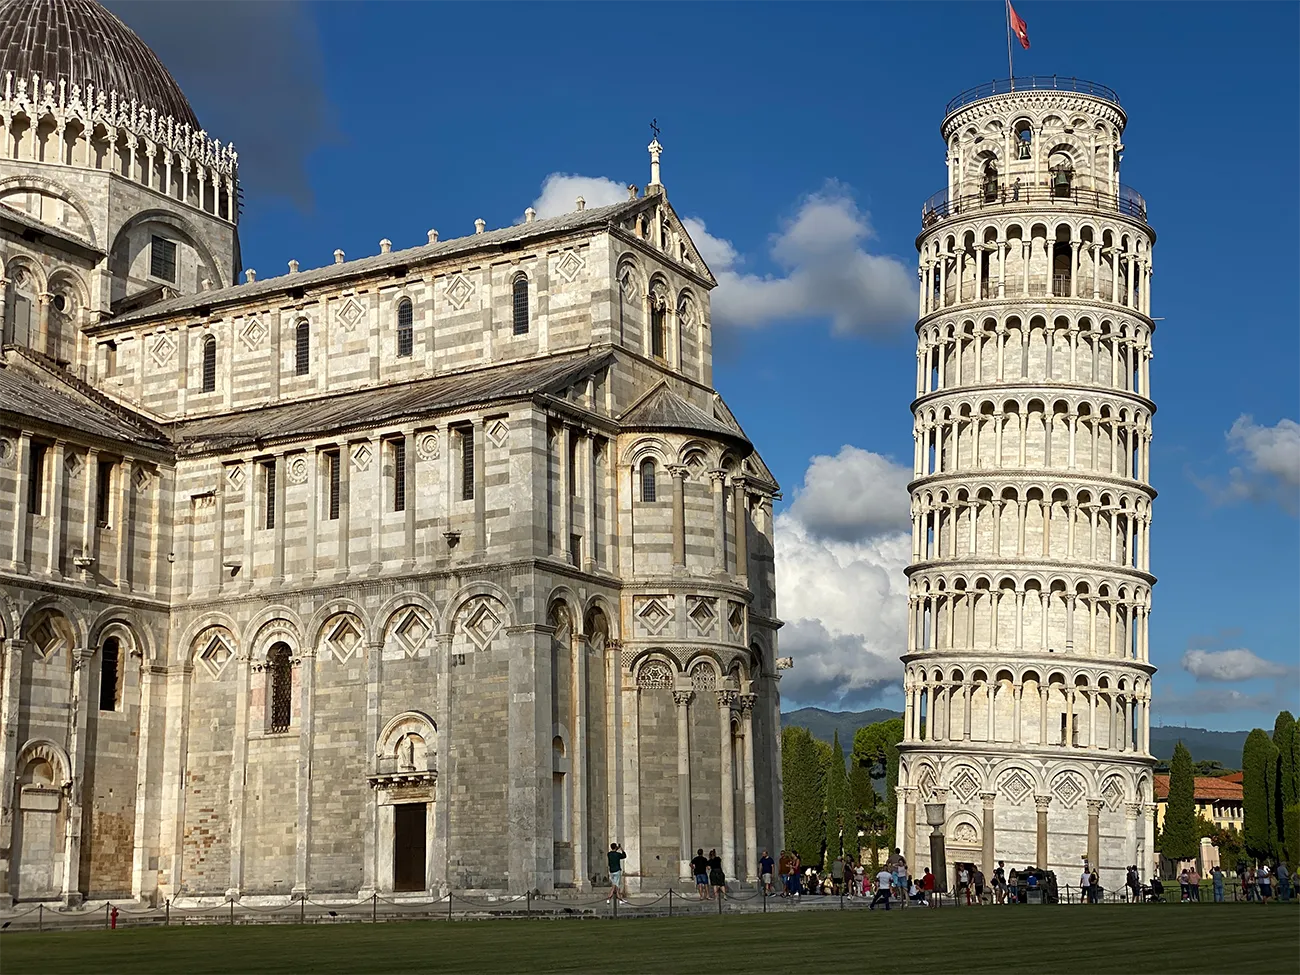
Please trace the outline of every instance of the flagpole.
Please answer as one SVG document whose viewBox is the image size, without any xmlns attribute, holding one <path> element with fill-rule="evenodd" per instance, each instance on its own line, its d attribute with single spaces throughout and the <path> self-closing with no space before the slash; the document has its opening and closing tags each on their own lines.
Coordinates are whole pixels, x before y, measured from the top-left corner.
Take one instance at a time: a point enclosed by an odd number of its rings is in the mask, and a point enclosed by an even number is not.
<svg viewBox="0 0 1300 975">
<path fill-rule="evenodd" d="M 1011 89 L 1014 90 L 1014 72 L 1012 58 L 1012 47 L 1010 13 L 1010 0 L 1004 0 L 1007 29 L 1007 48 L 1010 84 Z"/>
</svg>

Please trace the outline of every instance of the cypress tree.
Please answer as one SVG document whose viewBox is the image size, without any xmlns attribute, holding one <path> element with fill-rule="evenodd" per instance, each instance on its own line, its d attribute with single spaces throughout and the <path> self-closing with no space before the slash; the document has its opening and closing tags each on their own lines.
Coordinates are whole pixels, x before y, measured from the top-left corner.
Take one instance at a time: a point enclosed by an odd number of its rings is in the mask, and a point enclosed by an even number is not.
<svg viewBox="0 0 1300 975">
<path fill-rule="evenodd" d="M 824 800 L 822 781 L 817 743 L 805 728 L 790 727 L 782 729 L 782 763 L 785 836 L 788 850 L 799 852 L 805 862 L 814 862 L 819 854 L 823 838 L 822 815 Z"/>
<path fill-rule="evenodd" d="M 1168 798 L 1164 818 L 1160 850 L 1166 858 L 1173 860 L 1190 859 L 1196 857 L 1199 847 L 1199 834 L 1194 795 L 1194 772 L 1190 753 L 1181 740 L 1176 744 L 1171 763 Z"/>
<path fill-rule="evenodd" d="M 1300 779 L 1297 779 L 1295 740 L 1297 732 L 1296 720 L 1290 712 L 1284 710 L 1277 715 L 1272 740 L 1279 752 L 1277 774 L 1278 782 L 1275 798 L 1276 820 L 1278 824 L 1279 855 L 1288 860 L 1295 860 L 1300 854 L 1287 834 L 1285 826 L 1285 809 L 1300 802 Z"/>
<path fill-rule="evenodd" d="M 1249 856 L 1258 859 L 1272 858 L 1276 853 L 1277 837 L 1276 804 L 1275 793 L 1279 755 L 1278 750 L 1266 732 L 1256 727 L 1248 736 L 1243 749 L 1242 767 L 1243 775 L 1243 811 L 1244 845 Z"/>
<path fill-rule="evenodd" d="M 896 845 L 897 790 L 899 761 L 897 746 L 903 739 L 903 719 L 896 718 L 862 727 L 856 732 L 853 749 L 853 761 L 869 767 L 872 779 L 885 779 L 885 793 L 882 812 L 885 818 L 885 830 L 882 840 L 882 844 L 891 848 Z"/>
<path fill-rule="evenodd" d="M 847 785 L 843 752 L 837 730 L 834 735 L 831 756 L 825 778 L 825 857 L 828 864 L 842 853 L 842 834 L 851 830 L 853 821 L 846 816 Z"/>
</svg>

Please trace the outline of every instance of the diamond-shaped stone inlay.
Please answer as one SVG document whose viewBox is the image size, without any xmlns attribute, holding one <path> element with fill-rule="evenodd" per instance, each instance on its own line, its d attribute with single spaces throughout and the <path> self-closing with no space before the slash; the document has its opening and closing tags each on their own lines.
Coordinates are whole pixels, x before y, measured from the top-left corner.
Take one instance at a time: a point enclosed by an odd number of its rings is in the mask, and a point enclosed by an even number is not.
<svg viewBox="0 0 1300 975">
<path fill-rule="evenodd" d="M 637 611 L 637 617 L 651 634 L 656 634 L 662 630 L 671 619 L 671 615 L 661 599 L 653 597 L 644 599 Z"/>
<path fill-rule="evenodd" d="M 400 617 L 393 631 L 409 655 L 413 655 L 424 646 L 426 640 L 432 628 L 422 612 L 415 608 L 409 608 Z"/>
<path fill-rule="evenodd" d="M 242 490 L 245 480 L 244 466 L 235 464 L 228 467 L 226 475 L 230 487 L 237 491 Z"/>
<path fill-rule="evenodd" d="M 143 493 L 148 489 L 151 479 L 148 471 L 141 467 L 136 467 L 133 476 L 133 483 L 137 493 Z"/>
<path fill-rule="evenodd" d="M 963 768 L 953 781 L 951 787 L 953 793 L 961 802 L 968 802 L 980 788 L 980 784 L 969 769 Z"/>
<path fill-rule="evenodd" d="M 260 346 L 267 333 L 266 327 L 256 318 L 251 318 L 241 332 L 241 340 L 248 349 L 255 350 Z"/>
<path fill-rule="evenodd" d="M 1123 802 L 1124 792 L 1123 788 L 1118 779 L 1110 778 L 1102 790 L 1101 795 L 1107 806 L 1111 811 L 1117 811 Z"/>
<path fill-rule="evenodd" d="M 355 619 L 349 615 L 343 615 L 327 626 L 325 643 L 339 662 L 346 662 L 357 650 L 363 640 L 363 635 L 359 626 Z"/>
<path fill-rule="evenodd" d="M 81 475 L 84 465 L 82 455 L 75 453 L 70 453 L 66 455 L 65 464 L 67 475 L 70 480 L 77 480 Z"/>
<path fill-rule="evenodd" d="M 1053 793 L 1061 802 L 1064 807 L 1068 808 L 1074 805 L 1085 794 L 1082 786 L 1074 775 L 1067 773 L 1058 777 L 1053 784 Z"/>
<path fill-rule="evenodd" d="M 474 290 L 473 284 L 462 275 L 457 273 L 445 286 L 445 296 L 454 309 L 461 310 L 473 296 Z"/>
<path fill-rule="evenodd" d="M 213 634 L 197 655 L 199 660 L 214 677 L 219 676 L 226 663 L 235 655 L 225 638 L 219 634 Z"/>
<path fill-rule="evenodd" d="M 717 618 L 715 607 L 715 600 L 705 597 L 692 597 L 692 604 L 688 610 L 688 616 L 701 635 L 706 635 L 712 632 Z"/>
<path fill-rule="evenodd" d="M 51 617 L 47 616 L 35 627 L 31 631 L 30 635 L 32 644 L 40 658 L 46 659 L 57 653 L 62 647 L 65 641 L 53 621 Z"/>
<path fill-rule="evenodd" d="M 1019 804 L 1032 790 L 1032 785 L 1020 771 L 1016 770 L 1005 776 L 999 783 L 999 792 L 1014 804 Z"/>
<path fill-rule="evenodd" d="M 743 603 L 733 602 L 731 606 L 728 619 L 733 635 L 739 636 L 743 631 L 745 619 L 745 609 Z"/>
<path fill-rule="evenodd" d="M 470 615 L 465 625 L 465 631 L 469 637 L 480 650 L 485 650 L 489 646 L 501 627 L 501 622 L 486 602 L 480 602 Z"/>
<path fill-rule="evenodd" d="M 486 431 L 486 435 L 492 444 L 497 447 L 501 447 L 508 438 L 509 428 L 507 424 L 502 420 L 498 419 L 489 424 Z"/>
<path fill-rule="evenodd" d="M 577 253 L 571 250 L 566 250 L 557 261 L 555 267 L 556 272 L 567 282 L 572 282 L 581 274 L 585 267 L 585 263 Z"/>
<path fill-rule="evenodd" d="M 163 332 L 156 337 L 150 347 L 150 354 L 159 368 L 168 365 L 171 361 L 176 351 L 176 343 L 170 333 Z"/>
<path fill-rule="evenodd" d="M 416 444 L 417 455 L 424 460 L 430 460 L 437 459 L 440 454 L 438 431 L 429 431 L 418 435 Z"/>
<path fill-rule="evenodd" d="M 360 323 L 365 314 L 364 308 L 355 299 L 349 296 L 336 311 L 336 320 L 343 326 L 345 330 L 350 331 Z"/>
<path fill-rule="evenodd" d="M 371 448 L 366 443 L 362 443 L 352 449 L 351 456 L 351 461 L 354 468 L 359 471 L 366 471 L 370 465 L 373 455 Z"/>
</svg>

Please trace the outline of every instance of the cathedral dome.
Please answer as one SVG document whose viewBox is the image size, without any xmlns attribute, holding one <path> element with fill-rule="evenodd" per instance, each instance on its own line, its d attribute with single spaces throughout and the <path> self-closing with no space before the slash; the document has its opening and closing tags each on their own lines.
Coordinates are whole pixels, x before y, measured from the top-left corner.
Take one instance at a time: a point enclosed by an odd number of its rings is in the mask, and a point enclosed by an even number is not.
<svg viewBox="0 0 1300 975">
<path fill-rule="evenodd" d="M 68 85 L 92 86 L 108 95 L 116 91 L 119 99 L 132 100 L 200 130 L 196 116 L 183 92 L 156 54 L 125 24 L 95 0 L 0 0 L 0 79 L 12 71 L 15 81 L 39 74 L 42 84 L 66 78 Z"/>
</svg>

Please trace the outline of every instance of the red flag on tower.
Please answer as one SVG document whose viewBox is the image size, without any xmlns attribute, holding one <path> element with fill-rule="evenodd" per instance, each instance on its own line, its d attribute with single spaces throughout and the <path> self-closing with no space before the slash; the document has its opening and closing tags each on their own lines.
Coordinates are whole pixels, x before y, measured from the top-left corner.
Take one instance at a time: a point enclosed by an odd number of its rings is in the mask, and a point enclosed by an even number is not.
<svg viewBox="0 0 1300 975">
<path fill-rule="evenodd" d="M 1030 43 L 1027 31 L 1027 24 L 1017 13 L 1009 0 L 1007 0 L 1007 6 L 1009 23 L 1012 30 L 1024 49 L 1030 49 Z"/>
</svg>

